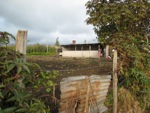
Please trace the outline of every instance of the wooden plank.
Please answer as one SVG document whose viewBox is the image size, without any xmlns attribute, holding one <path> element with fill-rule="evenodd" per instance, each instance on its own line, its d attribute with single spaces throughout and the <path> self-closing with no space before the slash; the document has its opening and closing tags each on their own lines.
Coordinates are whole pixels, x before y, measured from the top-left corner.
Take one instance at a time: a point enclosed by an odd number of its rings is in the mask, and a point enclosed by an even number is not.
<svg viewBox="0 0 150 113">
<path fill-rule="evenodd" d="M 117 81 L 118 83 L 117 74 L 117 52 L 115 49 L 113 56 L 113 113 L 117 113 Z"/>
</svg>

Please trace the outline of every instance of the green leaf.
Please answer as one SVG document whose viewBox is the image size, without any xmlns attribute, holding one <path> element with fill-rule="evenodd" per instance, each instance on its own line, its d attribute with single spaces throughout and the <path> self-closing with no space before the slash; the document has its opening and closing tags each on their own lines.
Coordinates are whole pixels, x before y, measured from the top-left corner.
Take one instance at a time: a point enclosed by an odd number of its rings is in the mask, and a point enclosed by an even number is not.
<svg viewBox="0 0 150 113">
<path fill-rule="evenodd" d="M 9 107 L 11 108 L 7 108 L 1 111 L 1 113 L 11 113 L 18 107 Z"/>
<path fill-rule="evenodd" d="M 37 64 L 35 63 L 31 64 L 40 69 L 42 68 Z"/>
<path fill-rule="evenodd" d="M 47 88 L 46 91 L 47 92 L 49 93 L 51 90 L 50 88 Z"/>
<path fill-rule="evenodd" d="M 22 67 L 20 66 L 18 66 L 17 73 L 18 74 L 22 71 Z"/>
<path fill-rule="evenodd" d="M 8 65 L 7 69 L 8 68 L 6 72 L 5 73 L 5 74 L 11 71 L 15 66 L 15 64 L 12 64 Z"/>
<path fill-rule="evenodd" d="M 16 97 L 14 96 L 10 98 L 5 101 L 8 102 L 16 100 Z"/>
<path fill-rule="evenodd" d="M 29 69 L 26 65 L 22 65 L 25 70 L 30 74 L 30 70 Z"/>
<path fill-rule="evenodd" d="M 15 111 L 16 112 L 20 112 L 18 113 L 23 112 L 27 112 L 28 110 L 28 108 L 21 108 Z"/>
<path fill-rule="evenodd" d="M 54 86 L 54 82 L 50 80 L 48 82 L 47 80 L 47 85 L 50 86 Z"/>
<path fill-rule="evenodd" d="M 15 40 L 15 37 L 11 34 L 7 32 L 5 32 L 5 34 L 11 37 L 11 38 Z"/>
<path fill-rule="evenodd" d="M 0 87 L 1 88 L 5 87 L 5 85 L 1 84 Z"/>
<path fill-rule="evenodd" d="M 4 98 L 2 92 L 0 92 L 0 98 Z"/>
</svg>

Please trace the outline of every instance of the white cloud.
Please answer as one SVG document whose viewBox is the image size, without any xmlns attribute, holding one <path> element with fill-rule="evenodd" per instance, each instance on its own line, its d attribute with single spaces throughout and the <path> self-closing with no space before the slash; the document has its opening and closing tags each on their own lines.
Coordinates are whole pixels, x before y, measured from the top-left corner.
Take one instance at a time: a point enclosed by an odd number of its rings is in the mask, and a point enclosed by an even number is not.
<svg viewBox="0 0 150 113">
<path fill-rule="evenodd" d="M 7 31 L 12 33 L 16 35 L 17 30 L 22 29 L 28 30 L 28 38 L 30 41 L 30 43 L 47 43 L 47 39 L 51 41 L 51 43 L 55 43 L 56 38 L 60 36 L 60 41 L 65 44 L 70 43 L 70 41 L 74 39 L 78 41 L 76 42 L 82 43 L 84 39 L 85 40 L 92 40 L 96 37 L 93 30 L 92 31 L 92 26 L 88 26 L 84 21 L 86 20 L 86 14 L 85 3 L 89 0 L 1 0 L 0 8 L 1 6 L 0 15 L 0 30 L 3 31 Z"/>
</svg>

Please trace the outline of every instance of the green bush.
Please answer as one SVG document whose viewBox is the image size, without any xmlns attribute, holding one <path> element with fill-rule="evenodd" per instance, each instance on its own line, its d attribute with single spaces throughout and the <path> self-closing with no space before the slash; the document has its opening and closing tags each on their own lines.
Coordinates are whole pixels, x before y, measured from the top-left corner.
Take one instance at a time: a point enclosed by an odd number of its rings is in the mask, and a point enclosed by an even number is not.
<svg viewBox="0 0 150 113">
<path fill-rule="evenodd" d="M 149 99 L 145 99 L 145 102 L 143 102 L 144 98 L 148 97 L 150 94 L 149 90 L 150 88 L 150 78 L 149 80 L 150 72 L 150 40 L 148 36 L 148 31 L 150 23 L 149 24 L 150 16 L 150 4 L 149 0 L 101 0 L 101 2 L 94 2 L 88 1 L 86 5 L 87 11 L 87 13 L 89 16 L 86 21 L 88 25 L 89 24 L 93 25 L 94 29 L 94 30 L 97 35 L 98 40 L 104 45 L 109 45 L 113 47 L 113 49 L 117 50 L 119 54 L 118 66 L 117 71 L 118 72 L 119 84 L 123 87 L 129 90 L 136 98 L 140 103 L 142 109 L 145 105 L 145 107 L 144 111 L 147 112 L 150 107 L 148 104 L 144 104 L 146 103 L 150 103 Z"/>
<path fill-rule="evenodd" d="M 44 71 L 41 72 L 41 71 L 40 67 L 36 64 L 32 64 L 27 62 L 23 62 L 22 55 L 23 57 L 23 55 L 13 50 L 3 46 L 9 43 L 9 38 L 11 37 L 15 38 L 14 37 L 6 32 L 0 32 L 0 46 L 1 44 L 0 48 L 0 113 L 22 113 L 48 113 L 50 112 L 50 108 L 49 106 L 45 104 L 48 97 L 50 97 L 51 88 L 54 84 L 53 80 L 58 76 L 58 72 L 56 71 L 49 73 L 51 72 L 48 73 Z"/>
</svg>

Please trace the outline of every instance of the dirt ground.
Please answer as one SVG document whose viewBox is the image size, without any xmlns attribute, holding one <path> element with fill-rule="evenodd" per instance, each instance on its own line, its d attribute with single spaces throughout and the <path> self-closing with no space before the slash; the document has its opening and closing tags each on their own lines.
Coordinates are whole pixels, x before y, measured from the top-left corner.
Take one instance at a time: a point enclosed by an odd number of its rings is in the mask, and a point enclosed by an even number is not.
<svg viewBox="0 0 150 113">
<path fill-rule="evenodd" d="M 45 56 L 28 56 L 27 59 L 28 62 L 31 62 L 39 64 L 43 70 L 44 69 L 50 71 L 54 70 L 58 70 L 60 75 L 59 77 L 60 81 L 63 77 L 71 76 L 90 75 L 105 75 L 112 74 L 112 61 L 105 58 L 73 58 L 54 57 Z"/>
<path fill-rule="evenodd" d="M 59 75 L 56 80 L 56 81 L 54 82 L 59 84 L 61 80 L 65 77 L 71 76 L 75 76 L 88 75 L 86 76 L 95 75 L 111 75 L 112 73 L 112 61 L 105 58 L 71 58 L 56 57 L 42 56 L 27 56 L 27 62 L 30 62 L 39 64 L 43 71 L 44 70 L 51 71 L 55 70 L 59 71 Z M 59 107 L 55 105 L 55 104 L 52 100 L 51 103 L 49 103 L 51 107 L 51 113 L 58 113 L 58 109 Z M 58 85 L 56 88 L 55 93 L 56 91 L 56 95 L 55 95 L 58 100 L 60 99 L 60 94 L 61 94 L 60 90 L 60 86 Z"/>
</svg>

